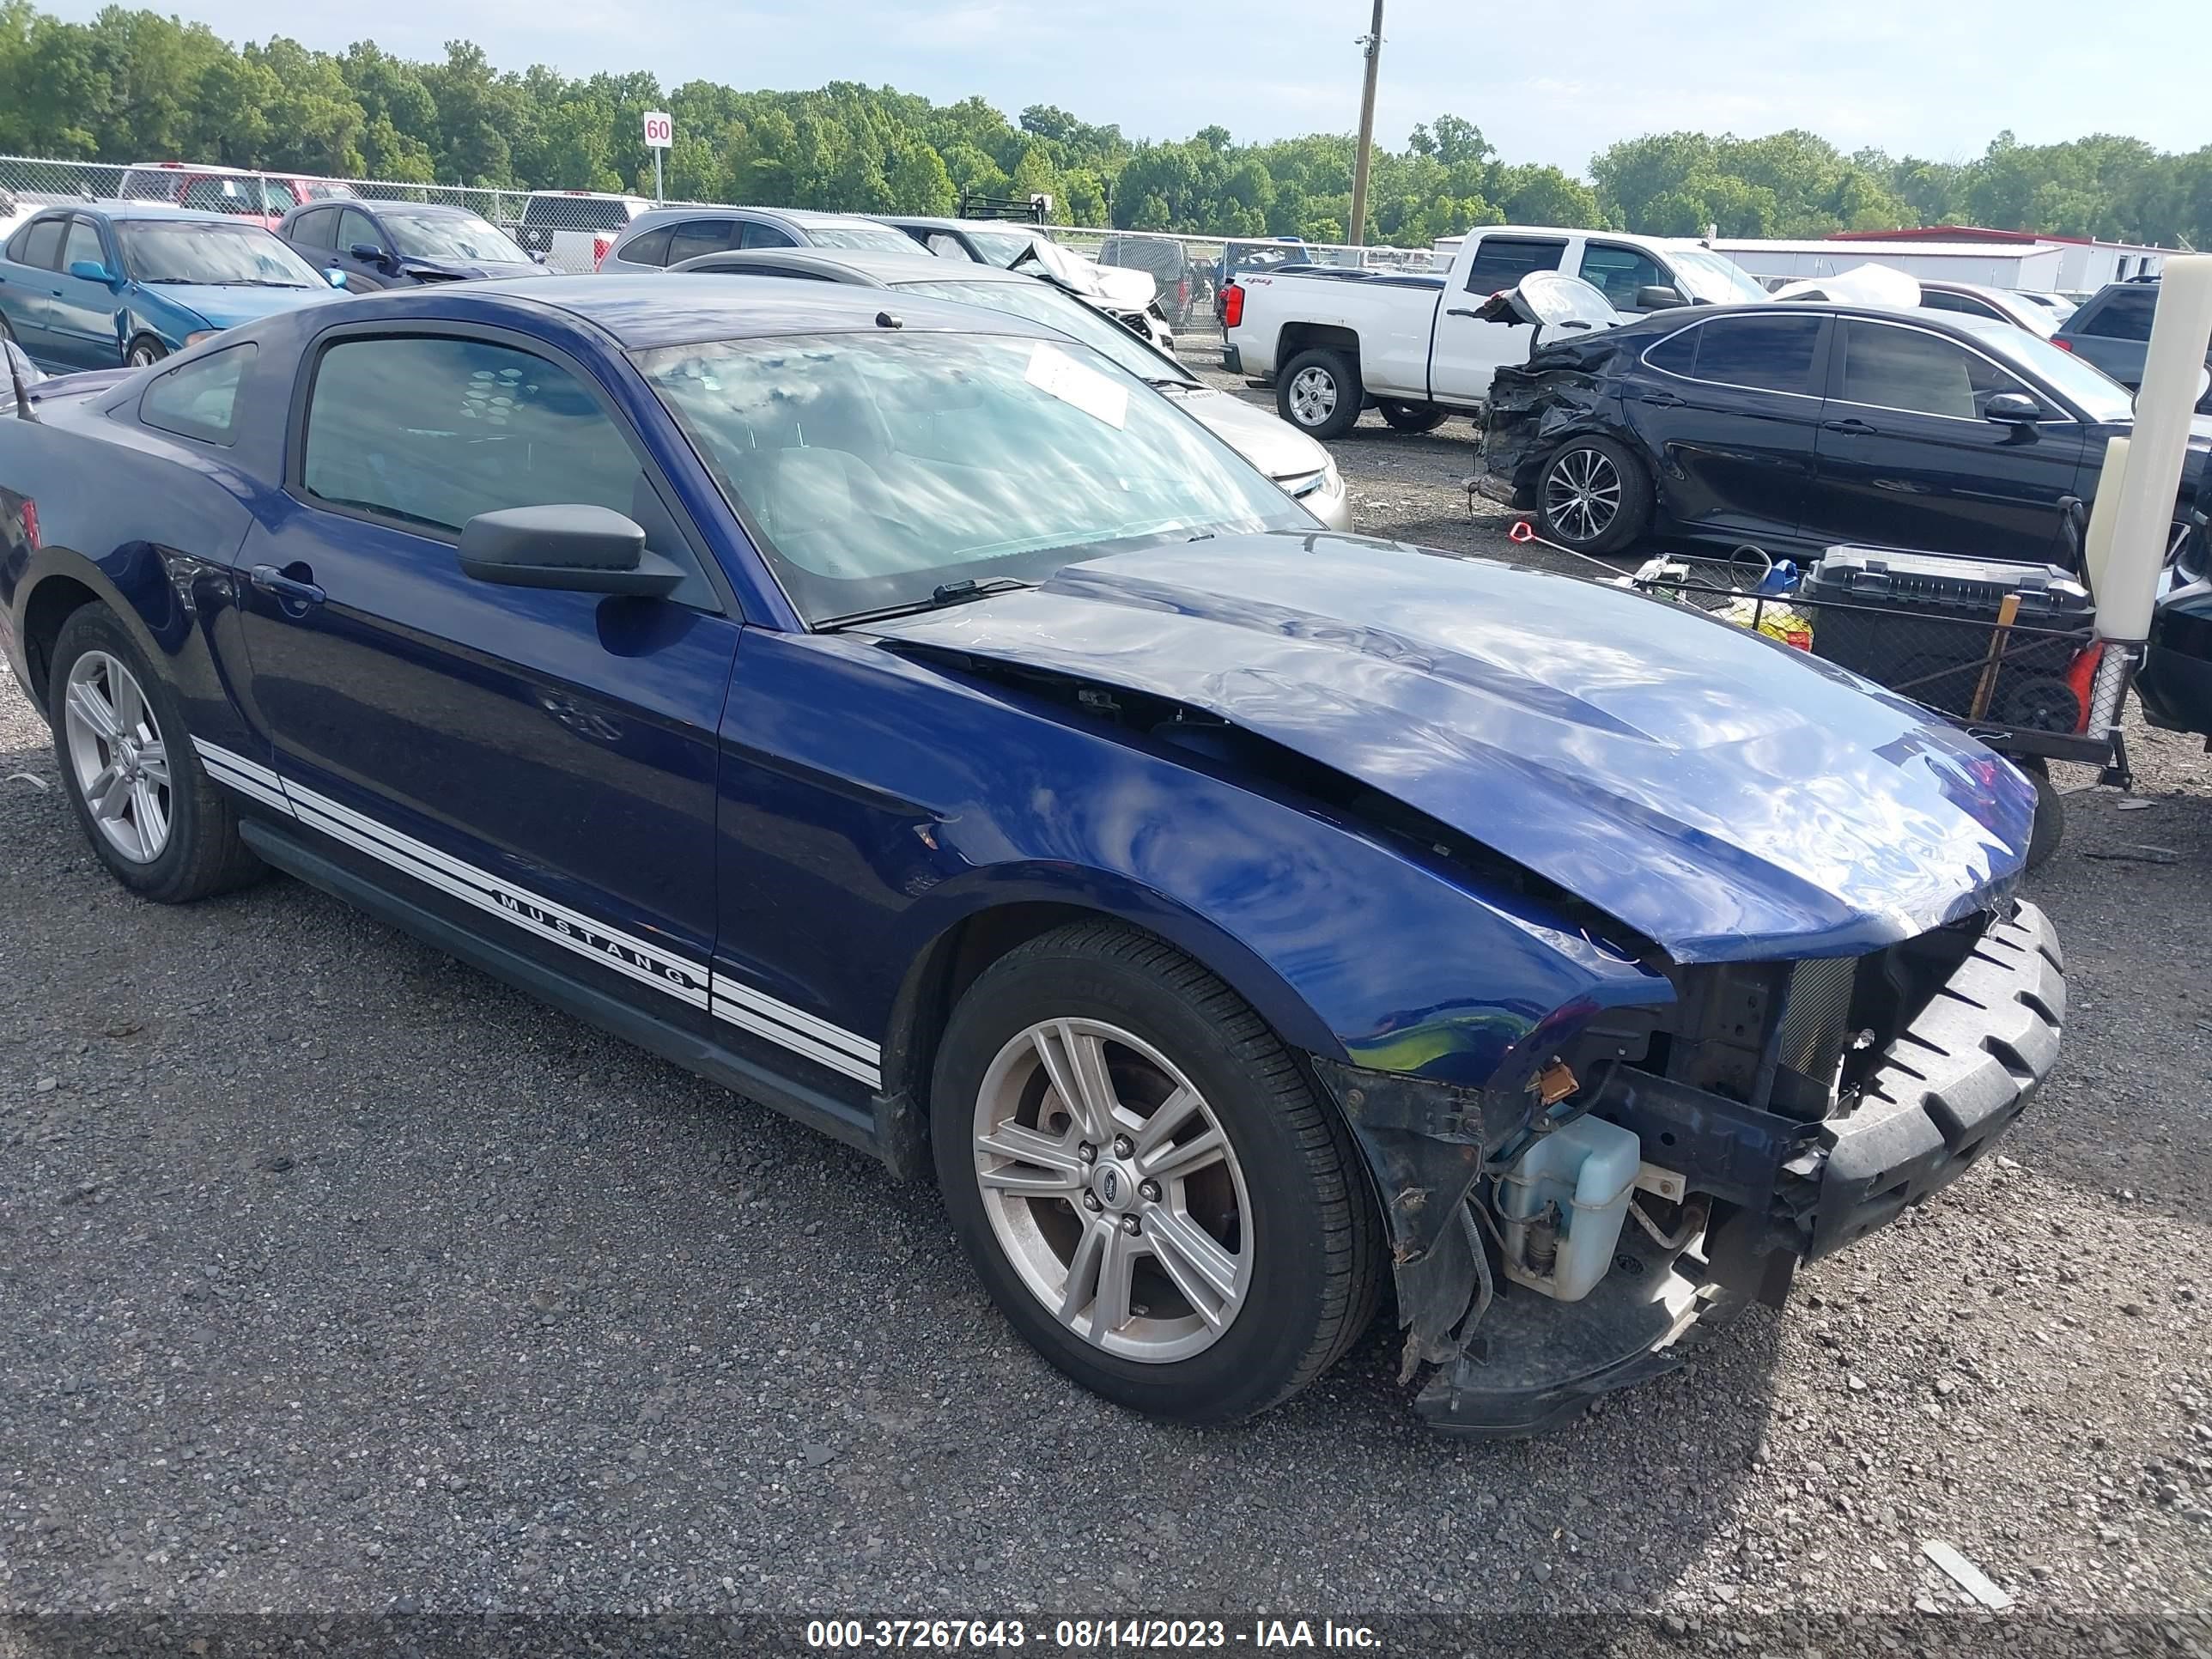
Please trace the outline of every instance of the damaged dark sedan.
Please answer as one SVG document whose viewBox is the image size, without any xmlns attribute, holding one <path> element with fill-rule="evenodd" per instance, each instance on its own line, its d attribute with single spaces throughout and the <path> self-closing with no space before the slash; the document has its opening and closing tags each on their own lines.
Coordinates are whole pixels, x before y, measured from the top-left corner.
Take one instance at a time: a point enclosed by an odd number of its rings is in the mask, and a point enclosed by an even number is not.
<svg viewBox="0 0 2212 1659">
<path fill-rule="evenodd" d="M 1555 313 L 1543 321 L 1527 364 L 1498 371 L 1486 410 L 1477 489 L 1534 515 L 1549 539 L 1597 556 L 1626 550 L 1646 537 L 1726 552 L 1748 542 L 1771 552 L 1811 553 L 1845 542 L 2071 567 L 2077 556 L 2070 529 L 2077 504 L 2094 500 L 2108 440 L 2132 431 L 2132 394 L 2094 367 L 2021 328 L 1952 313 L 1824 302 L 1668 308 L 1624 323 L 1588 285 L 1549 273 L 1522 285 Z M 2212 453 L 2212 418 L 2199 418 L 2179 499 L 2193 501 Z M 1492 300 L 1501 315 L 1529 314 L 1527 292 Z"/>
<path fill-rule="evenodd" d="M 425 287 L 269 319 L 143 373 L 44 382 L 0 428 L 0 649 L 53 728 L 65 791 L 93 851 L 127 890 L 178 903 L 284 871 L 731 1088 L 940 1183 L 951 1223 L 1005 1316 L 1071 1378 L 1136 1410 L 1212 1424 L 1271 1407 L 1330 1367 L 1390 1293 L 1418 1410 L 1457 1432 L 1525 1433 L 1673 1363 L 1683 1339 L 1936 1192 L 1987 1151 L 2056 1062 L 2065 991 L 2051 928 L 2016 892 L 2034 794 L 2011 766 L 1913 706 L 1753 634 L 1617 588 L 1330 532 L 1205 428 L 1109 360 L 1006 314 L 842 287 L 660 278 Z"/>
</svg>

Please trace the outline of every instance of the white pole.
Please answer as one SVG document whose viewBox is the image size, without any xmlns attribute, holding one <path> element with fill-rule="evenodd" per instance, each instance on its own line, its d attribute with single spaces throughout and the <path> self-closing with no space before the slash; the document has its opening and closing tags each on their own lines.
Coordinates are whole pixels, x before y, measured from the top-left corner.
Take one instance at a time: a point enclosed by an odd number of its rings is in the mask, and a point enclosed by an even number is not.
<svg viewBox="0 0 2212 1659">
<path fill-rule="evenodd" d="M 653 150 L 655 167 L 655 200 L 657 205 L 664 201 L 662 164 L 662 149 L 657 147 Z"/>
<path fill-rule="evenodd" d="M 2110 438 L 2098 478 L 2098 490 L 2090 512 L 2082 549 L 2083 568 L 2093 592 L 2101 596 L 2114 526 L 2121 497 L 2129 443 L 2125 436 Z"/>
<path fill-rule="evenodd" d="M 2145 641 L 2169 541 L 2171 523 L 2212 326 L 2212 255 L 2169 258 L 2161 273 L 2147 359 L 2098 595 L 2096 632 L 2107 641 L 2133 645 Z"/>
</svg>

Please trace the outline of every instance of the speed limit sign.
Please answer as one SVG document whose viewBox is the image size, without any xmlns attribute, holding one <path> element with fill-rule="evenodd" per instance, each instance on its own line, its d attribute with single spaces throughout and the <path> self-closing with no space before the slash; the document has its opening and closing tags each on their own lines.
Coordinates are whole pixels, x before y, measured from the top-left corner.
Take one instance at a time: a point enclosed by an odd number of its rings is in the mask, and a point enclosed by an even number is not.
<svg viewBox="0 0 2212 1659">
<path fill-rule="evenodd" d="M 663 112 L 646 112 L 643 117 L 644 142 L 647 147 L 659 149 L 671 148 L 672 142 L 672 121 L 669 113 Z"/>
</svg>

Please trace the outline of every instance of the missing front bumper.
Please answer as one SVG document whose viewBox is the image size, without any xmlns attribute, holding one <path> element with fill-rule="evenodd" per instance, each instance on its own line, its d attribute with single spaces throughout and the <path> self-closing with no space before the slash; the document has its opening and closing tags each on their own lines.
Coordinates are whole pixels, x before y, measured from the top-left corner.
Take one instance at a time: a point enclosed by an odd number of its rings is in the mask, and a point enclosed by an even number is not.
<svg viewBox="0 0 2212 1659">
<path fill-rule="evenodd" d="M 1684 1176 L 1689 1191 L 1716 1200 L 1715 1220 L 1698 1248 L 1667 1253 L 1632 1228 L 1624 1235 L 1613 1269 L 1582 1302 L 1562 1303 L 1504 1284 L 1468 1206 L 1482 1202 L 1477 1185 L 1525 1121 L 1528 1096 L 1449 1086 L 1316 1061 L 1369 1159 L 1390 1231 L 1408 1375 L 1419 1363 L 1438 1367 L 1416 1401 L 1422 1418 L 1443 1431 L 1497 1437 L 1537 1433 L 1582 1409 L 1590 1399 L 1673 1369 L 1685 1334 L 1758 1298 L 1780 1305 L 1794 1264 L 1841 1249 L 1955 1180 L 1995 1142 L 2056 1065 L 2065 1008 L 2063 957 L 2048 918 L 2023 902 L 1987 930 L 1880 1059 L 1850 1109 L 1822 1121 L 1784 1117 L 1633 1068 L 1606 1077 L 1586 1109 L 1638 1134 L 1649 1158 Z"/>
</svg>

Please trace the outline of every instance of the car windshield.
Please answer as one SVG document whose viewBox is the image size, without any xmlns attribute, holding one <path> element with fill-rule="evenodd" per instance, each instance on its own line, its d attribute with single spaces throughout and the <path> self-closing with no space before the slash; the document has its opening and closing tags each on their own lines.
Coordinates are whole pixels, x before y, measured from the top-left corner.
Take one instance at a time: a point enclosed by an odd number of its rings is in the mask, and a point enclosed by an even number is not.
<svg viewBox="0 0 2212 1659">
<path fill-rule="evenodd" d="M 1732 261 L 1702 249 L 1669 249 L 1667 256 L 1689 298 L 1714 304 L 1737 304 L 1769 299 L 1767 290 L 1752 276 Z"/>
<path fill-rule="evenodd" d="M 385 208 L 379 216 L 398 253 L 410 258 L 520 264 L 530 263 L 528 255 L 504 233 L 474 214 L 410 212 Z"/>
<path fill-rule="evenodd" d="M 869 249 L 910 253 L 917 252 L 915 243 L 902 232 L 892 227 L 860 222 L 834 223 L 807 223 L 803 228 L 809 241 L 815 246 L 848 249 Z"/>
<path fill-rule="evenodd" d="M 706 461 L 804 617 L 817 624 L 957 597 L 961 583 L 1042 582 L 1066 563 L 1130 548 L 1243 531 L 1312 528 L 1314 520 L 1215 437 L 1103 356 L 1073 343 L 1024 337 L 885 331 L 676 346 L 638 353 L 639 368 Z"/>
<path fill-rule="evenodd" d="M 114 225 L 130 276 L 143 283 L 321 288 L 325 280 L 271 233 L 258 226 L 189 221 L 133 220 Z"/>
<path fill-rule="evenodd" d="M 1018 232 L 970 228 L 968 233 L 970 239 L 993 263 L 1004 266 L 1029 250 L 1033 244 L 1045 239 Z"/>
<path fill-rule="evenodd" d="M 2132 396 L 2126 388 L 2089 362 L 2023 329 L 2007 325 L 1976 330 L 1975 343 L 2022 368 L 2045 382 L 2078 406 L 2091 422 L 2131 422 L 2133 416 Z"/>
<path fill-rule="evenodd" d="M 1149 381 L 1170 380 L 1179 386 L 1198 385 L 1197 379 L 1180 364 L 1158 352 L 1127 329 L 1061 290 L 1033 281 L 953 280 L 901 283 L 902 291 L 920 293 L 1019 316 L 1043 324 L 1097 350 L 1134 375 Z"/>
</svg>

